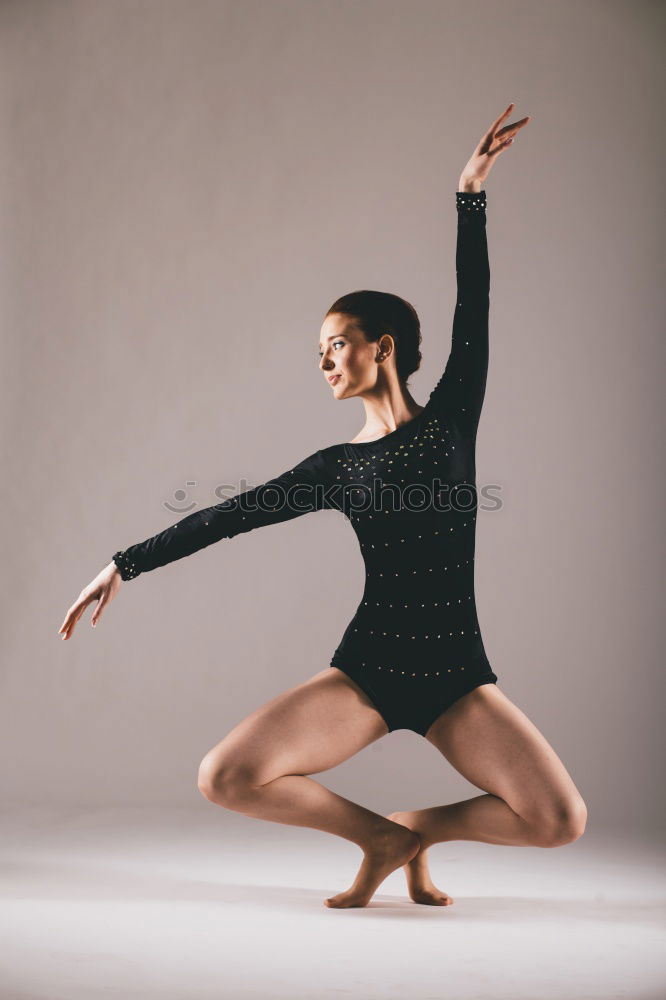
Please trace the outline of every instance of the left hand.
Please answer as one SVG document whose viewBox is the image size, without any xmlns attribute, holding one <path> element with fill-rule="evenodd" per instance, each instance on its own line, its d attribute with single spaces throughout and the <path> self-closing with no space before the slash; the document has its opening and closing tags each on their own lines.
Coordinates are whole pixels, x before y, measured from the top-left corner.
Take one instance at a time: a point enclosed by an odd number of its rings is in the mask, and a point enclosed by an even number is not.
<svg viewBox="0 0 666 1000">
<path fill-rule="evenodd" d="M 510 113 L 514 106 L 513 101 L 507 108 L 492 124 L 477 146 L 462 172 L 461 181 L 484 183 L 498 155 L 506 148 L 513 143 L 515 134 L 529 121 L 531 116 L 527 116 L 517 122 L 500 127 L 501 123 Z"/>
</svg>

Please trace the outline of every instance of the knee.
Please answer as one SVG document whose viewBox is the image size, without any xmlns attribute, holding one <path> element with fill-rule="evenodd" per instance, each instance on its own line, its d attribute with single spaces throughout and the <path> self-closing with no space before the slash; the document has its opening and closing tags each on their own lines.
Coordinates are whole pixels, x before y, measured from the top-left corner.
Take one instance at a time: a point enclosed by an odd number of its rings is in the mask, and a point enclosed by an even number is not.
<svg viewBox="0 0 666 1000">
<path fill-rule="evenodd" d="M 252 786 L 248 776 L 241 767 L 229 761 L 214 759 L 207 755 L 202 761 L 199 767 L 197 784 L 199 792 L 209 801 L 232 808 L 245 799 Z"/>
<path fill-rule="evenodd" d="M 547 821 L 542 821 L 539 825 L 535 846 L 550 847 L 562 846 L 574 842 L 582 836 L 585 831 L 587 820 L 587 806 L 581 797 L 563 802 Z"/>
</svg>

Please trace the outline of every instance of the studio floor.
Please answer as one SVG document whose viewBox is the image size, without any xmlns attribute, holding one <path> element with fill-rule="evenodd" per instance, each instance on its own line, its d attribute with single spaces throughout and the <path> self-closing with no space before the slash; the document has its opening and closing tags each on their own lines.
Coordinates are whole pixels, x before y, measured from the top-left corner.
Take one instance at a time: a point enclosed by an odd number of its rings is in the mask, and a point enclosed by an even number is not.
<svg viewBox="0 0 666 1000">
<path fill-rule="evenodd" d="M 334 910 L 324 906 L 323 898 L 350 887 L 362 857 L 357 846 L 318 831 L 262 822 L 215 807 L 203 800 L 191 809 L 5 806 L 1 827 L 2 865 L 0 996 L 4 1000 L 94 1000 L 116 996 L 125 1000 L 186 1000 L 256 998 L 268 1000 L 320 1000 L 345 997 L 363 1000 L 523 1000 L 662 999 L 666 994 L 664 849 L 656 842 L 617 836 L 598 837 L 589 831 L 576 843 L 553 849 L 505 847 L 467 842 L 436 845 L 430 852 L 434 882 L 456 900 L 443 908 L 417 905 L 408 898 L 402 870 L 391 874 L 365 909 Z"/>
</svg>

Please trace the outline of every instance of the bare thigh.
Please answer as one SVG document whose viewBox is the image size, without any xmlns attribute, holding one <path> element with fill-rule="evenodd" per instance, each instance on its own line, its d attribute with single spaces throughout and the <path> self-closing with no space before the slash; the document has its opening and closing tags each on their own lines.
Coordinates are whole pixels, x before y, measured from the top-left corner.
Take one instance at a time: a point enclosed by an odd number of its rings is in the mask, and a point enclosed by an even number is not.
<svg viewBox="0 0 666 1000">
<path fill-rule="evenodd" d="M 543 825 L 544 821 L 553 826 L 585 824 L 586 808 L 581 795 L 554 749 L 527 716 L 494 684 L 486 684 L 475 689 L 457 701 L 437 719 L 426 733 L 426 737 L 466 779 L 478 787 L 506 801 L 513 811 L 531 823 Z"/>
<path fill-rule="evenodd" d="M 255 785 L 262 785 L 284 775 L 309 775 L 327 770 L 341 763 L 387 733 L 388 727 L 367 696 L 346 674 L 337 668 L 327 667 L 306 681 L 278 695 L 246 717 L 206 754 L 201 764 L 199 780 L 200 786 L 213 784 L 225 773 Z"/>
</svg>

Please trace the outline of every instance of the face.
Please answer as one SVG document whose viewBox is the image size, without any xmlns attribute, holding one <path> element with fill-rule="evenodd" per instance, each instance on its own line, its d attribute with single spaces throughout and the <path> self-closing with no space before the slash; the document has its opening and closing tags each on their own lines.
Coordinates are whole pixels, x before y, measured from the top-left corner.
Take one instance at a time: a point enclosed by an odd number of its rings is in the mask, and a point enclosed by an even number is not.
<svg viewBox="0 0 666 1000">
<path fill-rule="evenodd" d="M 339 399 L 357 395 L 376 386 L 379 367 L 376 361 L 377 354 L 381 347 L 379 343 L 367 341 L 362 330 L 357 327 L 351 317 L 341 314 L 332 314 L 326 317 L 320 331 L 319 356 L 319 365 L 335 398 Z"/>
</svg>

